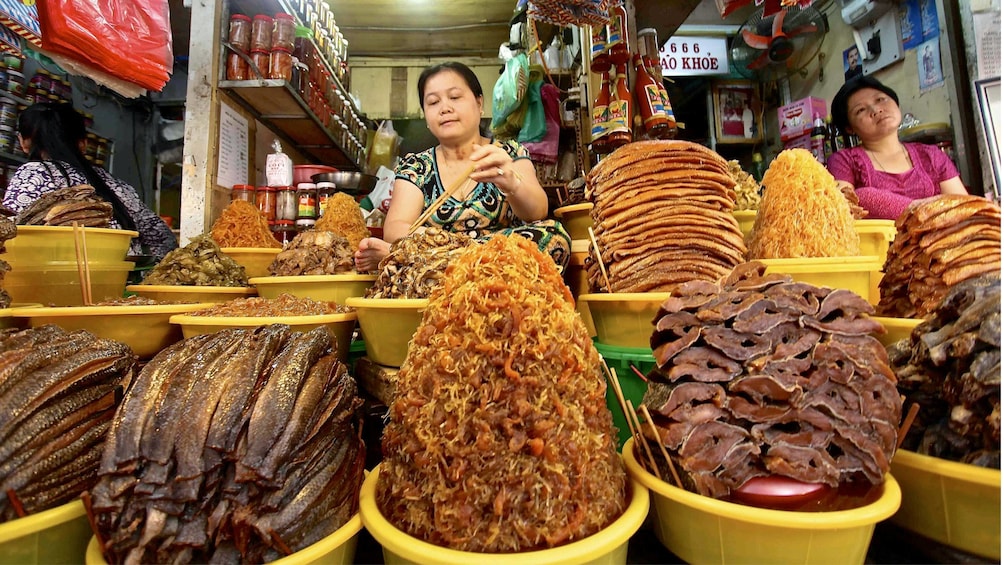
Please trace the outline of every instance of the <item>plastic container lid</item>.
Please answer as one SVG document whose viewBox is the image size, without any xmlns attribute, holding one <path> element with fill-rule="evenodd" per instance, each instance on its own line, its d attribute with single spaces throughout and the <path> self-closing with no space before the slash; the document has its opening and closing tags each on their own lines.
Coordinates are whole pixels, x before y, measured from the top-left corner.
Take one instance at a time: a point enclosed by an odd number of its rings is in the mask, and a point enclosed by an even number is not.
<svg viewBox="0 0 1004 565">
<path fill-rule="evenodd" d="M 286 20 L 293 21 L 294 19 L 293 15 L 281 12 L 274 15 L 274 19 L 282 19 Z"/>
<path fill-rule="evenodd" d="M 275 192 L 277 189 L 277 187 L 265 186 L 259 186 L 258 188 L 257 186 L 257 191 L 264 192 Z"/>
<path fill-rule="evenodd" d="M 248 16 L 243 14 L 234 14 L 229 18 L 232 20 L 241 20 L 250 22 L 251 20 L 252 19 Z"/>
<path fill-rule="evenodd" d="M 317 182 L 316 187 L 318 189 L 326 189 L 328 188 L 333 189 L 338 188 L 334 182 L 327 181 Z"/>
<path fill-rule="evenodd" d="M 258 14 L 254 16 L 254 19 L 259 20 L 265 20 L 272 21 L 272 17 L 265 14 Z"/>
<path fill-rule="evenodd" d="M 282 46 L 275 46 L 271 48 L 271 51 L 274 52 L 278 51 L 288 53 L 292 53 L 292 50 L 286 47 Z"/>
<path fill-rule="evenodd" d="M 317 188 L 317 185 L 313 183 L 300 183 L 297 185 L 297 189 L 313 189 Z"/>
</svg>

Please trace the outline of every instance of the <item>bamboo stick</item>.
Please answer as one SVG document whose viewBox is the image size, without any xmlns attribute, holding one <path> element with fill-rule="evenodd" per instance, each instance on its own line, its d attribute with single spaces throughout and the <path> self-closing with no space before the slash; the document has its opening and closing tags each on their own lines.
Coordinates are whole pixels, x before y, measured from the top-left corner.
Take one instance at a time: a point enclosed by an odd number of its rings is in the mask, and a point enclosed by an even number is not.
<svg viewBox="0 0 1004 565">
<path fill-rule="evenodd" d="M 674 464 L 661 439 L 658 443 L 661 452 L 665 459 L 672 474 L 677 487 L 683 489 L 682 483 Z M 652 417 L 646 405 L 641 405 L 640 409 L 642 412 L 655 437 L 660 439 L 660 435 Z"/>
<path fill-rule="evenodd" d="M 592 227 L 591 226 L 587 228 L 588 233 L 596 258 L 598 265 L 606 286 L 607 292 L 612 292 L 612 288 L 601 256 L 601 251 L 594 234 Z"/>
</svg>

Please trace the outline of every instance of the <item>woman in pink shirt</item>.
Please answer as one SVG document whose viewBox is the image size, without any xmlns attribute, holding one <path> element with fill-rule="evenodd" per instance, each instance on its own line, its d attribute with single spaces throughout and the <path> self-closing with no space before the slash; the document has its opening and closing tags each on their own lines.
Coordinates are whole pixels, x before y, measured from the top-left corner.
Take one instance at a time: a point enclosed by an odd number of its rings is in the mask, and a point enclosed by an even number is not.
<svg viewBox="0 0 1004 565">
<path fill-rule="evenodd" d="M 902 117 L 896 93 L 871 76 L 863 75 L 847 81 L 834 97 L 831 107 L 832 121 L 839 129 L 859 137 L 860 145 L 836 152 L 829 159 L 827 167 L 841 188 L 849 186 L 855 189 L 861 205 L 869 212 L 868 217 L 874 219 L 896 219 L 913 200 L 941 194 L 968 194 L 954 164 L 938 147 L 922 144 L 901 142 L 897 136 Z"/>
</svg>

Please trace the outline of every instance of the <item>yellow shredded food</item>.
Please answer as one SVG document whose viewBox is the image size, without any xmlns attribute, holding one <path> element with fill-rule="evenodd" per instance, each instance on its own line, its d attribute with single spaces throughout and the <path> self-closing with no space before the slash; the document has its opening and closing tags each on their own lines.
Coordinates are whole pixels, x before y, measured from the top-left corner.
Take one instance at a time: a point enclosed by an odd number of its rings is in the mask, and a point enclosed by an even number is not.
<svg viewBox="0 0 1004 565">
<path fill-rule="evenodd" d="M 434 544 L 464 551 L 491 553 L 521 552 L 558 546 L 590 536 L 614 521 L 626 508 L 626 474 L 617 452 L 611 414 L 607 407 L 599 356 L 553 261 L 523 237 L 496 235 L 484 244 L 467 247 L 448 268 L 440 286 L 434 290 L 420 326 L 412 338 L 407 357 L 398 374 L 397 393 L 382 440 L 384 457 L 377 489 L 377 504 L 386 518 L 408 534 Z"/>
<path fill-rule="evenodd" d="M 806 149 L 790 149 L 781 152 L 770 165 L 763 179 L 764 190 L 754 225 L 749 237 L 749 255 L 751 259 L 855 256 L 859 254 L 860 240 L 854 228 L 854 220 L 847 200 L 840 191 L 833 176 Z"/>
<path fill-rule="evenodd" d="M 211 237 L 221 247 L 268 248 L 281 248 L 282 244 L 276 240 L 270 231 L 266 217 L 251 203 L 241 200 L 235 200 L 226 207 L 213 225 L 211 231 Z"/>
<path fill-rule="evenodd" d="M 361 240 L 371 235 L 366 225 L 361 209 L 352 197 L 345 193 L 340 192 L 332 195 L 325 204 L 325 208 L 321 217 L 315 224 L 315 230 L 331 231 L 345 237 L 353 249 L 357 249 Z"/>
</svg>

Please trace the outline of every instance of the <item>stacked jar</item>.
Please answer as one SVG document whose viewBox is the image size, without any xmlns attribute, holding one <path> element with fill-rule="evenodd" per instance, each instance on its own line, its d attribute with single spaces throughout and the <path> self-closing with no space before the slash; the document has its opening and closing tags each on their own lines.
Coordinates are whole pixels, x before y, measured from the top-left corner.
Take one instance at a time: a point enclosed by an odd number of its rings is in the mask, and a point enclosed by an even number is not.
<svg viewBox="0 0 1004 565">
<path fill-rule="evenodd" d="M 271 40 L 270 44 L 271 54 L 269 77 L 273 79 L 281 79 L 288 82 L 292 80 L 293 60 L 293 53 L 295 38 L 295 25 L 293 16 L 285 13 L 276 13 L 272 21 Z"/>
<path fill-rule="evenodd" d="M 296 190 L 297 210 L 296 226 L 298 230 L 305 230 L 313 227 L 318 216 L 317 211 L 317 196 L 318 194 L 317 185 L 313 183 L 299 183 Z"/>
<path fill-rule="evenodd" d="M 256 205 L 254 186 L 245 184 L 236 184 L 238 185 L 233 185 L 231 193 L 231 203 L 240 200 Z"/>
<path fill-rule="evenodd" d="M 270 58 L 272 39 L 272 31 L 273 21 L 270 16 L 263 14 L 256 14 L 252 21 L 250 49 L 252 61 L 257 68 L 262 78 L 269 78 Z M 255 78 L 254 72 L 250 72 L 249 78 Z"/>
<path fill-rule="evenodd" d="M 316 183 L 317 191 L 317 217 L 319 218 L 323 216 L 329 199 L 337 192 L 336 184 L 334 182 L 324 181 Z"/>
<path fill-rule="evenodd" d="M 277 191 L 275 187 L 265 186 L 259 186 L 255 193 L 255 199 L 258 209 L 266 218 L 271 226 L 276 220 L 276 201 Z"/>
<path fill-rule="evenodd" d="M 249 52 L 251 36 L 251 20 L 248 16 L 241 14 L 234 14 L 230 17 L 228 39 L 230 50 L 227 58 L 226 75 L 226 80 L 246 80 L 250 77 L 247 62 L 240 56 Z"/>
</svg>

